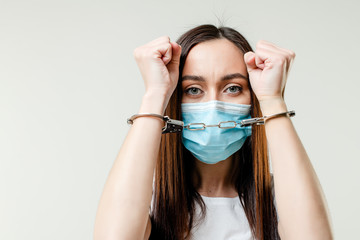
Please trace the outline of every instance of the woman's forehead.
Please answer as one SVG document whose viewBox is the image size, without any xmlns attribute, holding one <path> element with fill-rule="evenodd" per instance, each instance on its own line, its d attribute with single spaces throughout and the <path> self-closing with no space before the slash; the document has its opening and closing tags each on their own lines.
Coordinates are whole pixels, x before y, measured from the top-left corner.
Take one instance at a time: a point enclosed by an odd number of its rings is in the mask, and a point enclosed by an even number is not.
<svg viewBox="0 0 360 240">
<path fill-rule="evenodd" d="M 217 39 L 200 43 L 194 46 L 190 51 L 186 59 L 184 66 L 183 72 L 199 72 L 199 74 L 202 72 L 216 71 L 223 72 L 236 71 L 241 73 L 247 75 L 246 66 L 244 62 L 243 53 L 235 44 L 230 41 L 226 39 Z"/>
</svg>

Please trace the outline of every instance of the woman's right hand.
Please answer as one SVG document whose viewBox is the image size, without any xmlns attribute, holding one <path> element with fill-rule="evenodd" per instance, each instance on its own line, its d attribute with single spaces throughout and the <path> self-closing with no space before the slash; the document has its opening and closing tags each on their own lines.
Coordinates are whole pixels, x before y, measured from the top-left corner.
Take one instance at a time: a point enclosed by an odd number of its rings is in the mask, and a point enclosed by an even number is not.
<svg viewBox="0 0 360 240">
<path fill-rule="evenodd" d="M 169 36 L 162 36 L 142 46 L 136 48 L 133 53 L 143 79 L 145 83 L 146 95 L 157 96 L 157 98 L 164 98 L 163 108 L 164 110 L 173 92 L 176 87 L 179 75 L 179 68 L 181 49 L 180 45 L 174 42 L 171 42 Z"/>
</svg>

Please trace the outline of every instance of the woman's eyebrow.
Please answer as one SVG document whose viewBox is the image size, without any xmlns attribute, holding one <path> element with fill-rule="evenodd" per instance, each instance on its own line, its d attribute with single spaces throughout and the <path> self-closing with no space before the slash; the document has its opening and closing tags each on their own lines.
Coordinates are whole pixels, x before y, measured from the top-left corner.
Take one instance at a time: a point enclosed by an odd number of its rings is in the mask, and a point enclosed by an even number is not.
<svg viewBox="0 0 360 240">
<path fill-rule="evenodd" d="M 223 81 L 224 80 L 230 80 L 236 78 L 242 78 L 246 80 L 249 80 L 248 77 L 245 76 L 240 73 L 232 73 L 234 74 L 230 74 L 226 75 L 220 79 Z"/>
<path fill-rule="evenodd" d="M 250 80 L 247 77 L 240 73 L 231 73 L 233 74 L 228 74 L 222 77 L 221 80 L 222 81 L 230 80 L 236 78 L 241 78 L 246 80 Z M 204 81 L 206 80 L 201 76 L 195 75 L 184 75 L 186 76 L 182 76 L 181 81 L 187 80 Z"/>
</svg>

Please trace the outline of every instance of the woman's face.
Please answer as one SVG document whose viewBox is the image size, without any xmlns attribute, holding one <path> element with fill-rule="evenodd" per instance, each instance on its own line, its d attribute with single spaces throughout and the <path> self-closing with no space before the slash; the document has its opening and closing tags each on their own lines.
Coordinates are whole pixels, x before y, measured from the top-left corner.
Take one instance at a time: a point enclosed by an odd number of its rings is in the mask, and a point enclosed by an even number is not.
<svg viewBox="0 0 360 240">
<path fill-rule="evenodd" d="M 227 39 L 217 39 L 204 42 L 196 45 L 190 51 L 185 62 L 182 75 L 182 87 L 183 91 L 182 102 L 184 103 L 205 102 L 213 100 L 242 104 L 251 104 L 251 100 L 249 87 L 249 83 L 247 79 L 248 75 L 245 63 L 244 64 L 243 54 L 240 49 Z"/>
</svg>

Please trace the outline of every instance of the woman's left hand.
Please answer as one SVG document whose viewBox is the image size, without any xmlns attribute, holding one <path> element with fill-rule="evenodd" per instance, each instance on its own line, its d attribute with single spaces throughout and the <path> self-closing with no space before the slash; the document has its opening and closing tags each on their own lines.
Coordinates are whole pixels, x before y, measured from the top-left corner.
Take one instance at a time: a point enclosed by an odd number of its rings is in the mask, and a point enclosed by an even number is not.
<svg viewBox="0 0 360 240">
<path fill-rule="evenodd" d="M 287 79 L 288 74 L 295 57 L 295 53 L 290 50 L 278 47 L 271 43 L 263 40 L 259 40 L 256 45 L 256 49 L 255 53 L 251 51 L 244 54 L 244 59 L 249 76 L 251 86 L 259 101 L 277 99 L 283 99 L 283 94 Z"/>
</svg>

